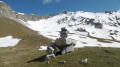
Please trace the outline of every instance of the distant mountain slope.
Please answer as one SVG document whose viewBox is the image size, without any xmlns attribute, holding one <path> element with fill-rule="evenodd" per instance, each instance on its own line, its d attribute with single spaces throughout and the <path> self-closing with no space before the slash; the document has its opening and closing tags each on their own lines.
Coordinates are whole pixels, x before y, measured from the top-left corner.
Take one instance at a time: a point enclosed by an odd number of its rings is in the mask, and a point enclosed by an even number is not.
<svg viewBox="0 0 120 67">
<path fill-rule="evenodd" d="M 46 37 L 50 38 L 55 39 L 59 37 L 59 32 L 61 27 L 66 27 L 72 34 L 69 35 L 69 38 L 72 38 L 76 40 L 77 42 L 77 43 L 76 47 L 93 46 L 97 46 L 102 45 L 104 47 L 120 47 L 119 42 L 120 44 L 120 11 L 114 12 L 107 11 L 104 13 L 96 13 L 80 11 L 76 12 L 71 12 L 63 11 L 63 12 L 53 17 L 46 19 L 42 19 L 38 21 L 28 21 L 26 25 L 27 26 L 32 29 L 38 31 L 40 31 L 38 32 Z"/>
</svg>

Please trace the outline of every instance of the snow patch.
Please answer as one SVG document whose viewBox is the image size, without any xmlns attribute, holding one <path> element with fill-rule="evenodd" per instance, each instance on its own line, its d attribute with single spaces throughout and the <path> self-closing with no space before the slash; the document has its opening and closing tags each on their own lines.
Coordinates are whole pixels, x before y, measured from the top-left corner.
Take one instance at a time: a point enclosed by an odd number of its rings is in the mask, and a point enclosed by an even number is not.
<svg viewBox="0 0 120 67">
<path fill-rule="evenodd" d="M 22 15 L 26 15 L 23 13 L 19 13 L 18 11 L 18 14 Z"/>
<path fill-rule="evenodd" d="M 40 46 L 40 49 L 38 50 L 47 50 L 47 46 Z"/>
<path fill-rule="evenodd" d="M 15 46 L 21 39 L 14 38 L 11 36 L 7 36 L 5 37 L 1 37 L 0 40 L 0 47 L 4 47 Z"/>
</svg>

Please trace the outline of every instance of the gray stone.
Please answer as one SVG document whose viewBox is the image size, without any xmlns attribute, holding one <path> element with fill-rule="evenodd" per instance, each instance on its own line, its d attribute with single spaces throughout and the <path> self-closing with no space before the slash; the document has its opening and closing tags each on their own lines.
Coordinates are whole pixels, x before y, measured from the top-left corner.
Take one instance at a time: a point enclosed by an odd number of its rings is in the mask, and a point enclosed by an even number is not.
<svg viewBox="0 0 120 67">
<path fill-rule="evenodd" d="M 51 47 L 54 49 L 53 53 L 56 54 L 57 50 L 55 45 L 55 41 L 51 41 L 50 46 Z"/>
<path fill-rule="evenodd" d="M 57 38 L 55 42 L 56 47 L 60 49 L 61 51 L 62 49 L 62 48 L 67 46 L 66 41 L 66 39 L 62 38 Z"/>
<path fill-rule="evenodd" d="M 68 62 L 66 61 L 59 61 L 60 64 L 66 64 Z"/>
<path fill-rule="evenodd" d="M 76 42 L 75 40 L 70 38 L 66 38 L 66 44 L 70 45 L 74 44 L 75 46 Z"/>
<path fill-rule="evenodd" d="M 66 53 L 68 53 L 74 51 L 74 45 L 69 45 L 71 46 L 67 46 L 66 49 Z"/>
<path fill-rule="evenodd" d="M 55 58 L 54 49 L 51 47 L 47 47 L 47 52 L 46 59 Z"/>
<path fill-rule="evenodd" d="M 67 30 L 64 26 L 62 29 L 61 27 L 60 36 L 62 38 L 67 38 L 68 36 L 69 31 L 67 31 Z"/>
<path fill-rule="evenodd" d="M 61 52 L 62 56 L 64 54 L 66 54 L 66 47 L 63 47 Z"/>
<path fill-rule="evenodd" d="M 88 63 L 88 59 L 87 58 L 80 61 L 82 62 L 80 63 L 84 64 Z"/>
<path fill-rule="evenodd" d="M 66 47 L 63 47 L 62 52 L 61 50 L 61 54 L 64 54 L 69 53 L 73 51 L 74 51 L 74 45 L 70 45 Z"/>
<path fill-rule="evenodd" d="M 55 54 L 47 54 L 46 57 L 46 59 L 55 58 Z"/>
<path fill-rule="evenodd" d="M 54 49 L 51 47 L 47 47 L 47 54 L 54 54 Z"/>
</svg>

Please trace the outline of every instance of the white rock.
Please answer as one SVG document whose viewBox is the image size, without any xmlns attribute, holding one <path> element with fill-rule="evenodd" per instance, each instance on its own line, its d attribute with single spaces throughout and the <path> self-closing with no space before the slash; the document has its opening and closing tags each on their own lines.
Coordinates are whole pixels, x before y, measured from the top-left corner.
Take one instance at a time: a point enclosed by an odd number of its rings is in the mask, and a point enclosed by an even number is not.
<svg viewBox="0 0 120 67">
<path fill-rule="evenodd" d="M 87 58 L 82 60 L 81 59 L 81 63 L 85 64 L 88 63 L 88 59 Z"/>
</svg>

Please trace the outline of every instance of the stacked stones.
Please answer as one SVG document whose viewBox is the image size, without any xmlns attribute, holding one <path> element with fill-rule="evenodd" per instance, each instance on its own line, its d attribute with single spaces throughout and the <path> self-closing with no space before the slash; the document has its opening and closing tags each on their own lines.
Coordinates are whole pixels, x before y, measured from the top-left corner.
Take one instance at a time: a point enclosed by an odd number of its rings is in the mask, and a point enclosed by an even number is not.
<svg viewBox="0 0 120 67">
<path fill-rule="evenodd" d="M 68 38 L 68 33 L 69 33 L 65 27 L 63 27 L 62 29 L 61 27 L 60 35 L 61 36 L 54 41 L 52 41 L 50 45 L 47 49 L 47 54 L 46 58 L 55 57 L 57 49 L 56 51 L 56 46 L 59 50 L 60 48 L 61 54 L 64 54 L 74 51 L 74 46 L 76 45 L 76 41 L 70 38 Z M 52 51 L 51 52 L 51 50 L 52 50 Z"/>
</svg>

